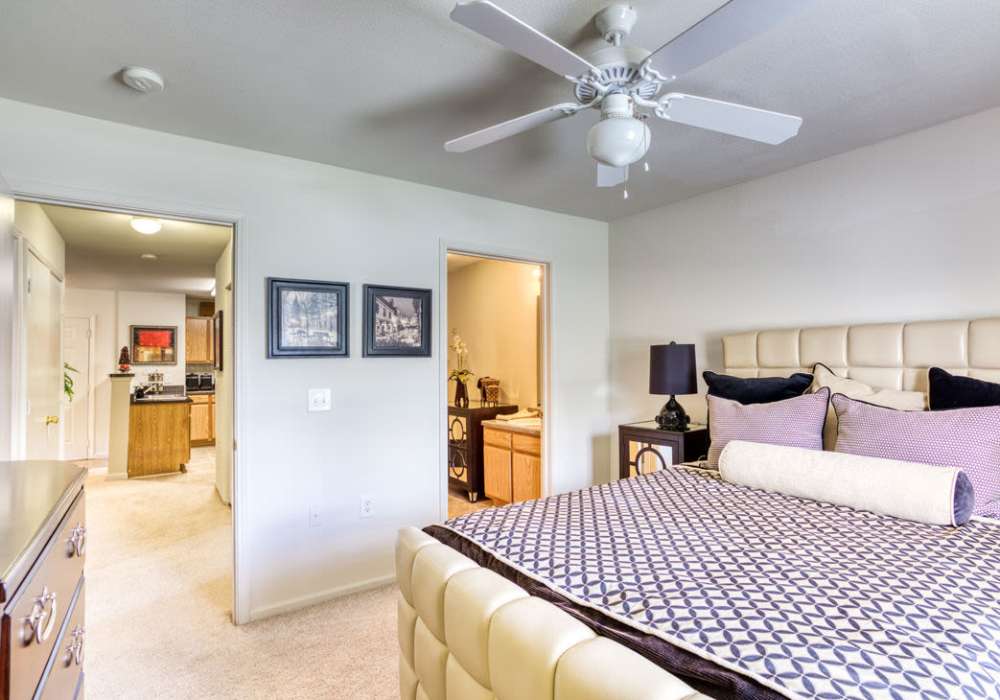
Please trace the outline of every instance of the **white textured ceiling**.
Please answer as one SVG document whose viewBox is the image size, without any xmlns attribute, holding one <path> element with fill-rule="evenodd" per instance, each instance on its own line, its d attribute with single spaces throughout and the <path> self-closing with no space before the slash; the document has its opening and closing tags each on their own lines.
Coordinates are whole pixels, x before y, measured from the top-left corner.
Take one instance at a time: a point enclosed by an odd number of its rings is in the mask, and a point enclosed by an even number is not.
<svg viewBox="0 0 1000 700">
<path fill-rule="evenodd" d="M 812 0 L 802 14 L 690 73 L 675 83 L 676 90 L 802 115 L 806 121 L 798 138 L 776 148 L 666 123 L 656 123 L 650 157 L 653 172 L 633 178 L 628 202 L 616 191 L 594 190 L 594 166 L 584 150 L 585 133 L 598 116 L 592 111 L 462 156 L 443 152 L 444 140 L 571 97 L 570 84 L 448 20 L 452 0 L 179 0 L 137 3 L 123 0 L 4 0 L 0 34 L 0 96 L 126 123 L 353 168 L 539 207 L 609 220 L 790 167 L 1000 104 L 1000 3 L 996 0 Z M 574 48 L 593 36 L 590 19 L 605 3 L 601 0 L 497 0 L 503 8 Z M 719 6 L 722 0 L 636 0 L 640 18 L 633 41 L 652 49 Z M 113 76 L 125 64 L 149 65 L 166 75 L 167 91 L 143 97 L 120 86 Z"/>
<path fill-rule="evenodd" d="M 68 287 L 185 293 L 194 296 L 206 296 L 214 285 L 215 265 L 231 236 L 231 227 L 163 219 L 160 233 L 142 236 L 130 227 L 131 215 L 44 204 L 43 209 L 66 243 L 66 275 Z M 156 260 L 143 260 L 140 256 L 144 253 L 156 254 Z"/>
</svg>

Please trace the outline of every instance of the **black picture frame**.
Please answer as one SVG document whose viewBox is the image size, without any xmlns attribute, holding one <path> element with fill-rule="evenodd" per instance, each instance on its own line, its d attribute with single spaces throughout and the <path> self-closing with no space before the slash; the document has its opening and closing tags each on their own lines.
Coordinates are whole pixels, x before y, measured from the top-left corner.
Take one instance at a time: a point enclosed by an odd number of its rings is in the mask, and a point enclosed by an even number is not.
<svg viewBox="0 0 1000 700">
<path fill-rule="evenodd" d="M 129 334 L 132 365 L 177 365 L 177 346 L 178 326 L 146 325 L 130 325 Z M 160 357 L 149 357 L 150 352 L 145 350 L 141 342 L 141 336 L 143 332 L 165 333 L 169 334 L 169 345 L 165 347 L 157 347 L 160 353 Z"/>
<path fill-rule="evenodd" d="M 366 284 L 363 288 L 364 306 L 363 357 L 430 357 L 432 345 L 431 331 L 432 325 L 432 290 L 428 289 Z M 404 311 L 391 302 L 387 306 L 384 302 L 386 298 L 412 300 L 412 308 Z M 387 325 L 386 313 L 408 320 L 401 329 L 398 324 Z M 418 334 L 416 344 L 406 338 L 413 335 L 415 329 Z M 387 340 L 386 333 L 395 337 Z M 416 316 L 415 325 L 411 320 Z"/>
<path fill-rule="evenodd" d="M 214 365 L 215 370 L 219 371 L 223 371 L 224 367 L 223 360 L 224 336 L 223 310 L 220 309 L 215 312 L 213 320 Z"/>
<path fill-rule="evenodd" d="M 268 296 L 268 345 L 267 350 L 269 358 L 286 358 L 349 357 L 349 283 L 279 278 L 267 278 Z M 289 329 L 292 319 L 283 317 L 282 295 L 295 292 L 314 294 L 329 294 L 335 296 L 336 312 L 336 342 L 327 344 L 317 342 L 313 344 L 294 344 L 283 341 L 283 330 Z M 330 330 L 312 331 L 299 328 L 296 332 L 315 336 L 313 340 L 319 339 L 321 333 Z"/>
</svg>

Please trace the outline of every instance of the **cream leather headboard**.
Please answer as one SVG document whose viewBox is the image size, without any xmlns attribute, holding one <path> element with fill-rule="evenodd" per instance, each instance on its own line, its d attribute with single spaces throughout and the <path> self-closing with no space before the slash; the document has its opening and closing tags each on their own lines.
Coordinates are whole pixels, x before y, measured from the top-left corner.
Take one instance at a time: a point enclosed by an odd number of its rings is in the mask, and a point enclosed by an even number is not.
<svg viewBox="0 0 1000 700">
<path fill-rule="evenodd" d="M 736 376 L 757 377 L 786 375 L 798 371 L 811 371 L 815 363 L 822 362 L 841 375 L 881 388 L 927 391 L 927 369 L 932 366 L 942 367 L 951 373 L 1000 382 L 1000 317 L 970 321 L 940 321 L 874 324 L 757 331 L 725 336 L 723 342 L 725 372 Z"/>
</svg>

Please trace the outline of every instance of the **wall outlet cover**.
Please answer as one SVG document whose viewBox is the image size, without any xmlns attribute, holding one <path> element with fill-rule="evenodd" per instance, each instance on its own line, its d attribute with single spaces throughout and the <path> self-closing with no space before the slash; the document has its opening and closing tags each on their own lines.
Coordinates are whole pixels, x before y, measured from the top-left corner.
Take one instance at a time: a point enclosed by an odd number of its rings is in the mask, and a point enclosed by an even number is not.
<svg viewBox="0 0 1000 700">
<path fill-rule="evenodd" d="M 308 409 L 310 412 L 325 411 L 331 410 L 332 399 L 331 398 L 331 390 L 328 388 L 314 388 L 308 390 Z"/>
<path fill-rule="evenodd" d="M 374 499 L 367 496 L 362 496 L 360 503 L 360 510 L 359 514 L 361 518 L 370 518 L 374 516 Z"/>
</svg>

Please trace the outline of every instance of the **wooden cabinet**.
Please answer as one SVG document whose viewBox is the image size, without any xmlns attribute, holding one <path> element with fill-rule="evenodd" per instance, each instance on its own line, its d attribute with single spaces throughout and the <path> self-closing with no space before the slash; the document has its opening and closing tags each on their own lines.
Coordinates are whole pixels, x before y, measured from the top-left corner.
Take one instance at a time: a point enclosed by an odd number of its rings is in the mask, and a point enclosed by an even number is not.
<svg viewBox="0 0 1000 700">
<path fill-rule="evenodd" d="M 515 405 L 483 406 L 480 402 L 471 402 L 468 407 L 448 406 L 448 461 L 447 468 L 450 485 L 465 490 L 471 502 L 475 502 L 479 496 L 484 495 L 484 455 L 481 449 L 483 443 L 482 422 L 496 417 L 497 415 L 516 412 L 519 408 Z"/>
<path fill-rule="evenodd" d="M 130 407 L 129 424 L 127 473 L 129 478 L 182 471 L 190 460 L 191 448 L 190 437 L 191 401 L 182 398 L 175 401 L 133 401 Z"/>
<path fill-rule="evenodd" d="M 483 429 L 484 483 L 486 496 L 499 503 L 507 503 L 535 499 L 541 497 L 541 473 L 542 465 L 540 445 L 540 437 L 507 430 L 492 425 Z"/>
<path fill-rule="evenodd" d="M 210 364 L 214 362 L 214 326 L 212 317 L 187 317 L 185 327 L 185 362 L 191 364 Z"/>
<path fill-rule="evenodd" d="M 483 452 L 484 462 L 484 490 L 487 497 L 496 502 L 510 503 L 512 499 L 511 462 L 511 454 L 508 448 L 500 447 L 490 444 L 484 444 Z"/>
<path fill-rule="evenodd" d="M 702 459 L 706 456 L 709 444 L 708 430 L 706 425 L 691 424 L 687 431 L 673 431 L 659 429 L 655 421 L 647 421 L 638 423 L 619 425 L 619 477 L 623 479 L 643 474 L 648 474 L 671 465 Z"/>
<path fill-rule="evenodd" d="M 214 445 L 215 441 L 215 394 L 191 394 L 191 417 L 190 440 L 192 446 Z"/>
</svg>

